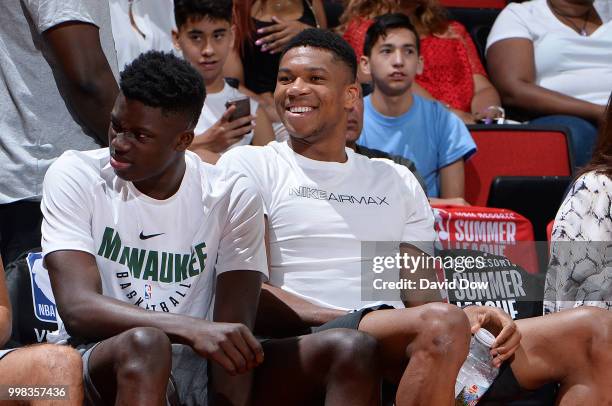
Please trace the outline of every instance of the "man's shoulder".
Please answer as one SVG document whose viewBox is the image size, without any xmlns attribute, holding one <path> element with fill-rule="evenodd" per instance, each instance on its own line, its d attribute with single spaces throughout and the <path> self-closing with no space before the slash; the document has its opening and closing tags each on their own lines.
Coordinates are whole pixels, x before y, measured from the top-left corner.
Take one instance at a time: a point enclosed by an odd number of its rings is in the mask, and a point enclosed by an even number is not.
<svg viewBox="0 0 612 406">
<path fill-rule="evenodd" d="M 281 155 L 282 148 L 284 148 L 283 143 L 273 141 L 265 146 L 255 146 L 247 145 L 235 147 L 224 153 L 219 161 L 220 166 L 225 167 L 238 169 L 238 167 L 247 166 L 257 170 L 263 169 L 270 164 L 276 162 L 276 158 Z"/>
<path fill-rule="evenodd" d="M 48 171 L 65 172 L 75 171 L 87 176 L 95 176 L 96 173 L 100 173 L 105 166 L 109 164 L 109 151 L 107 147 L 98 149 L 86 151 L 68 150 L 62 153 L 53 163 L 50 167 Z"/>
</svg>

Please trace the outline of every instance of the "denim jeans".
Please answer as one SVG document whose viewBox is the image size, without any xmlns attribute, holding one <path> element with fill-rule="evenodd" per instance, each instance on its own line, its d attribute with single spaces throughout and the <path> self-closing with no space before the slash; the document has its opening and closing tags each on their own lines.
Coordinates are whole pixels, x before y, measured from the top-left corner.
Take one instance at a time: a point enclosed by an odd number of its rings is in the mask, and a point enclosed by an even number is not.
<svg viewBox="0 0 612 406">
<path fill-rule="evenodd" d="M 541 117 L 533 120 L 528 124 L 541 125 L 558 125 L 567 127 L 570 131 L 569 138 L 569 146 L 573 155 L 575 167 L 581 167 L 585 165 L 590 161 L 597 136 L 597 128 L 591 122 L 575 116 L 563 115 L 552 115 Z"/>
</svg>

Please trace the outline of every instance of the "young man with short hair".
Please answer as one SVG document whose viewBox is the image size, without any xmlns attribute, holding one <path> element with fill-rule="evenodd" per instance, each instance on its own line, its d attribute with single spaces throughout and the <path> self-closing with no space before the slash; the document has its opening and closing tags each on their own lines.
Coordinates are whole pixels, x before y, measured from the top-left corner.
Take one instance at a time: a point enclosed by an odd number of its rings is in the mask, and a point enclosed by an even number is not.
<svg viewBox="0 0 612 406">
<path fill-rule="evenodd" d="M 465 314 L 455 306 L 439 303 L 421 305 L 424 299 L 412 296 L 406 300 L 415 308 L 377 310 L 385 303 L 361 300 L 361 241 L 390 241 L 425 242 L 434 240 L 433 218 L 429 204 L 421 187 L 408 169 L 386 160 L 371 160 L 345 147 L 347 112 L 353 108 L 359 96 L 359 89 L 355 83 L 356 63 L 352 48 L 336 34 L 310 28 L 297 35 L 288 46 L 281 59 L 275 95 L 277 111 L 292 138 L 286 143 L 272 143 L 262 148 L 239 147 L 223 155 L 220 164 L 251 177 L 262 195 L 267 219 L 270 262 L 270 280 L 262 292 L 257 322 L 259 330 L 268 334 L 290 334 L 315 328 L 348 327 L 369 333 L 379 341 L 385 378 L 399 385 L 396 401 L 397 406 L 424 404 L 451 404 L 456 375 L 466 355 L 469 338 L 469 324 Z M 517 342 L 511 332 L 512 320 L 491 308 L 491 325 L 501 334 L 496 345 L 507 344 L 500 352 L 500 361 L 511 354 Z M 403 307 L 402 302 L 394 302 L 395 307 Z"/>
<path fill-rule="evenodd" d="M 272 143 L 262 148 L 243 147 L 232 150 L 222 157 L 220 164 L 252 178 L 262 196 L 266 216 L 270 279 L 262 291 L 255 330 L 272 334 L 292 334 L 297 331 L 319 331 L 338 326 L 353 328 L 366 332 L 378 340 L 385 380 L 398 385 L 395 405 L 451 405 L 457 372 L 465 359 L 469 334 L 482 326 L 497 335 L 492 351 L 494 365 L 503 367 L 489 395 L 493 400 L 520 394 L 522 389 L 535 389 L 547 382 L 560 382 L 559 404 L 602 404 L 612 397 L 604 379 L 609 379 L 612 348 L 612 317 L 599 309 L 587 309 L 514 322 L 501 309 L 473 306 L 462 309 L 442 303 L 421 305 L 409 292 L 404 303 L 412 308 L 379 308 L 380 302 L 362 300 L 362 262 L 367 261 L 359 243 L 366 241 L 394 241 L 415 242 L 433 239 L 433 217 L 422 190 L 409 170 L 388 160 L 371 160 L 345 147 L 347 115 L 355 106 L 359 92 L 354 82 L 356 67 L 353 51 L 342 39 L 328 32 L 310 29 L 295 37 L 282 54 L 275 96 L 277 110 L 291 137 L 287 143 Z M 587 372 L 591 364 L 597 373 Z M 584 341 L 590 335 L 594 342 Z M 577 325 L 579 333 L 571 333 Z"/>
<path fill-rule="evenodd" d="M 228 173 L 201 160 L 188 150 L 206 94 L 201 76 L 186 62 L 167 53 L 149 52 L 136 59 L 121 73 L 120 92 L 112 112 L 108 135 L 110 148 L 84 152 L 70 151 L 62 155 L 46 174 L 43 190 L 43 253 L 60 315 L 59 332 L 51 340 L 70 343 L 82 352 L 86 401 L 90 404 L 158 405 L 168 401 L 191 405 L 205 405 L 207 389 L 215 404 L 247 405 L 310 404 L 324 398 L 328 404 L 372 404 L 378 387 L 374 340 L 363 334 L 338 330 L 310 336 L 258 342 L 249 329 L 254 324 L 261 283 L 267 274 L 261 201 L 251 183 L 243 176 Z M 211 385 L 207 385 L 207 359 L 211 359 Z M 355 354 L 365 352 L 360 359 Z"/>
<path fill-rule="evenodd" d="M 407 16 L 398 13 L 384 15 L 377 18 L 366 34 L 364 45 L 364 53 L 360 61 L 363 71 L 371 75 L 374 87 L 373 93 L 365 98 L 364 126 L 359 142 L 362 145 L 405 157 L 415 162 L 417 170 L 426 179 L 428 197 L 436 198 L 464 198 L 464 163 L 476 150 L 476 146 L 467 129 L 460 119 L 438 102 L 422 98 L 411 91 L 415 76 L 423 67 L 422 58 L 419 54 L 419 37 Z"/>
<path fill-rule="evenodd" d="M 174 45 L 201 75 L 206 87 L 207 97 L 195 130 L 196 137 L 190 148 L 207 161 L 214 161 L 218 154 L 238 145 L 264 145 L 274 139 L 274 132 L 267 115 L 254 99 L 249 98 L 250 114 L 245 116 L 232 119 L 236 106 L 227 107 L 226 102 L 247 98 L 238 88 L 237 84 L 230 84 L 223 76 L 223 65 L 234 46 L 235 36 L 235 27 L 232 22 L 232 0 L 177 0 L 173 3 L 177 30 L 172 32 Z"/>
</svg>

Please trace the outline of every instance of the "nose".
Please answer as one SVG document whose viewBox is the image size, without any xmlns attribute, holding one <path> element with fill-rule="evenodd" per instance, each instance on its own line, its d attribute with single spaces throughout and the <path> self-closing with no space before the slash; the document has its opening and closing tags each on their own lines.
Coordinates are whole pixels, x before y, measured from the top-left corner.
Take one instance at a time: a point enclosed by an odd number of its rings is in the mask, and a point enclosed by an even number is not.
<svg viewBox="0 0 612 406">
<path fill-rule="evenodd" d="M 287 95 L 290 96 L 298 96 L 302 94 L 307 93 L 308 89 L 306 82 L 299 77 L 297 77 L 289 87 L 287 91 Z"/>
<path fill-rule="evenodd" d="M 111 154 L 113 155 L 116 153 L 124 153 L 128 151 L 131 145 L 131 142 L 134 138 L 134 134 L 127 132 L 121 132 L 116 134 L 116 136 L 112 140 L 110 144 L 111 148 Z"/>
<path fill-rule="evenodd" d="M 201 54 L 203 56 L 210 56 L 214 54 L 214 51 L 211 44 L 212 41 L 205 40 L 203 44 L 202 43 Z"/>
<path fill-rule="evenodd" d="M 402 67 L 404 64 L 404 56 L 401 50 L 400 51 L 399 49 L 395 51 L 392 56 L 392 63 L 394 67 Z"/>
</svg>

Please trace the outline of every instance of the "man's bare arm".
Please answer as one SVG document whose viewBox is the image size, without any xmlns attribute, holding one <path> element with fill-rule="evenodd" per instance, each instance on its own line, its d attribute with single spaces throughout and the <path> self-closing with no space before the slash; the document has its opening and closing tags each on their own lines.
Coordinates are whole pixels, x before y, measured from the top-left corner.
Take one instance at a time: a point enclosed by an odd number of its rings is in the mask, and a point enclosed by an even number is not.
<svg viewBox="0 0 612 406">
<path fill-rule="evenodd" d="M 214 322 L 221 322 L 242 323 L 252 330 L 254 326 L 262 280 L 262 274 L 254 271 L 229 271 L 218 276 L 215 295 Z M 217 365 L 212 364 L 211 387 L 215 405 L 225 405 L 240 406 L 249 404 L 253 377 L 252 369 L 263 362 L 263 351 L 248 358 L 241 357 L 237 376 L 231 376 Z M 248 346 L 245 341 L 244 346 Z"/>
<path fill-rule="evenodd" d="M 400 278 L 404 280 L 408 280 L 413 283 L 412 288 L 401 291 L 401 297 L 402 301 L 407 308 L 419 306 L 428 303 L 442 301 L 442 296 L 435 284 L 437 282 L 436 269 L 433 261 L 427 261 L 427 258 L 432 259 L 430 256 L 411 244 L 400 244 L 400 253 L 403 258 L 414 258 L 414 261 L 406 261 L 410 267 L 400 267 Z M 421 280 L 425 280 L 429 283 L 426 288 L 421 289 Z M 415 263 L 420 265 L 413 268 Z"/>
<path fill-rule="evenodd" d="M 0 349 L 4 346 L 9 339 L 11 335 L 12 326 L 11 311 L 10 303 L 8 295 L 8 292 L 5 281 L 5 275 L 2 260 L 0 257 Z"/>
<path fill-rule="evenodd" d="M 461 158 L 456 161 L 440 169 L 440 198 L 446 199 L 453 198 L 465 198 L 465 185 L 464 164 L 464 160 Z"/>
<path fill-rule="evenodd" d="M 236 373 L 240 364 L 240 357 L 249 356 L 251 352 L 256 352 L 258 344 L 253 347 L 253 342 L 248 340 L 246 350 L 237 336 L 251 335 L 249 331 L 244 325 L 236 324 L 210 322 L 197 318 L 169 313 L 149 311 L 125 302 L 103 295 L 101 281 L 95 259 L 90 253 L 70 250 L 54 251 L 44 257 L 49 274 L 59 313 L 70 335 L 98 341 L 137 327 L 155 327 L 165 332 L 172 342 L 190 345 L 197 353 L 218 363 L 231 373 Z M 96 316 L 94 321 L 90 315 Z"/>
<path fill-rule="evenodd" d="M 69 106 L 76 114 L 80 122 L 97 136 L 102 145 L 108 145 L 107 136 L 110 114 L 118 92 L 118 87 L 108 62 L 101 47 L 98 27 L 92 24 L 76 21 L 72 21 L 50 28 L 43 33 L 43 37 L 48 43 L 52 58 L 50 62 L 55 74 L 59 74 L 67 84 L 67 95 Z"/>
</svg>

